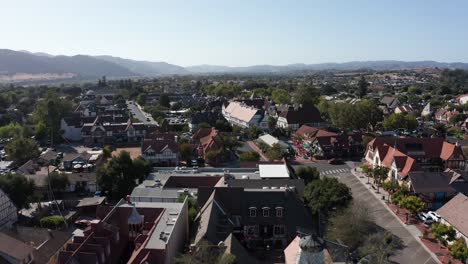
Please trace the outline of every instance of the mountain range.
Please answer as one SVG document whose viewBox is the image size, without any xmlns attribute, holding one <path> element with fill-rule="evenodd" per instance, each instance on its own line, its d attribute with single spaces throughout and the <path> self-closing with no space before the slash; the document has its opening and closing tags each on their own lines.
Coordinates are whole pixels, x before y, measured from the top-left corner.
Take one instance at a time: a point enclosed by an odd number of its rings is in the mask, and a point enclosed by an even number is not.
<svg viewBox="0 0 468 264">
<path fill-rule="evenodd" d="M 285 73 L 299 71 L 342 70 L 358 70 L 362 69 L 383 70 L 393 70 L 427 68 L 455 68 L 468 69 L 468 63 L 447 63 L 432 61 L 400 61 L 392 60 L 370 61 L 359 61 L 340 63 L 300 64 L 279 65 L 257 65 L 242 67 L 234 67 L 215 65 L 203 65 L 184 67 L 164 62 L 141 61 L 109 56 L 100 56 L 78 55 L 73 56 L 53 55 L 41 52 L 33 53 L 25 50 L 17 51 L 5 49 L 0 49 L 0 74 L 16 74 L 20 73 L 29 74 L 63 74 L 70 73 L 75 76 L 86 77 L 99 77 L 105 75 L 109 77 L 136 77 L 170 75 L 177 74 L 181 75 L 192 74 L 212 74 L 235 73 L 246 73 L 250 74 L 259 73 Z"/>
</svg>

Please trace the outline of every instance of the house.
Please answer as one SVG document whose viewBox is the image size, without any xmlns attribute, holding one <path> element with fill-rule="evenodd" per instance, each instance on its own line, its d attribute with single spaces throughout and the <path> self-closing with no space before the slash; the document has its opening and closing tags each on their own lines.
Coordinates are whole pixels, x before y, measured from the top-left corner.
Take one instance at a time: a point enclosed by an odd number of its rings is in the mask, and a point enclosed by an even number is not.
<svg viewBox="0 0 468 264">
<path fill-rule="evenodd" d="M 153 263 L 169 264 L 175 256 L 181 252 L 188 237 L 188 224 L 187 199 L 182 203 L 163 203 L 141 202 L 131 202 L 123 199 L 114 206 L 97 206 L 96 219 L 92 221 L 89 227 L 77 235 L 60 250 L 57 257 L 59 264 L 63 264 L 71 262 L 82 263 L 115 263 L 119 262 L 132 264 Z"/>
<path fill-rule="evenodd" d="M 454 197 L 443 206 L 436 211 L 441 217 L 441 223 L 451 226 L 456 230 L 456 237 L 459 238 L 464 239 L 468 245 L 468 197 L 464 194 L 460 193 Z"/>
<path fill-rule="evenodd" d="M 83 152 L 81 153 L 66 153 L 63 158 L 62 161 L 62 165 L 64 169 L 64 170 L 69 171 L 73 170 L 75 165 L 79 164 L 80 165 L 84 165 L 89 163 L 92 156 L 94 156 L 87 152 Z"/>
<path fill-rule="evenodd" d="M 126 144 L 130 143 L 139 144 L 146 134 L 151 132 L 157 128 L 143 123 L 134 123 L 130 117 L 123 119 L 123 117 L 103 116 L 98 115 L 92 123 L 85 123 L 82 128 L 81 135 L 85 145 L 100 145 L 109 144 L 113 145 L 118 144 Z"/>
<path fill-rule="evenodd" d="M 348 263 L 348 249 L 346 246 L 323 239 L 315 235 L 297 235 L 291 242 L 284 251 L 285 259 L 285 264 L 291 264 L 326 263 Z"/>
<path fill-rule="evenodd" d="M 81 134 L 82 125 L 83 125 L 80 112 L 74 112 L 61 119 L 60 124 L 60 128 L 63 132 L 63 136 L 66 140 L 73 141 L 79 141 L 82 139 Z"/>
<path fill-rule="evenodd" d="M 177 135 L 170 133 L 157 133 L 148 135 L 148 137 L 143 140 L 141 150 L 141 155 L 144 159 L 149 161 L 154 166 L 177 166 L 179 162 L 179 145 L 177 141 Z"/>
<path fill-rule="evenodd" d="M 328 158 L 334 158 L 338 157 L 351 156 L 362 155 L 363 148 L 362 143 L 362 135 L 359 133 L 355 133 L 351 134 L 331 135 L 323 135 L 317 134 L 311 142 L 309 147 L 310 151 L 314 156 L 318 156 Z"/>
<path fill-rule="evenodd" d="M 202 209 L 194 220 L 198 226 L 194 241 L 195 245 L 204 239 L 215 245 L 233 235 L 240 241 L 244 241 L 243 245 L 248 249 L 254 250 L 258 247 L 264 248 L 266 244 L 273 248 L 285 248 L 297 234 L 299 230 L 314 230 L 314 220 L 293 188 L 271 189 L 245 189 L 241 187 L 205 187 L 198 190 L 198 202 Z"/>
<path fill-rule="evenodd" d="M 435 120 L 440 123 L 447 124 L 449 123 L 451 117 L 456 115 L 460 113 L 456 110 L 450 110 L 447 107 L 443 108 L 442 108 L 435 112 Z"/>
<path fill-rule="evenodd" d="M 393 113 L 396 107 L 401 104 L 400 103 L 399 101 L 396 97 L 390 96 L 384 96 L 380 101 L 380 103 L 382 106 L 384 114 L 389 114 Z"/>
<path fill-rule="evenodd" d="M 228 103 L 222 107 L 222 115 L 231 125 L 236 126 L 243 127 L 241 128 L 259 127 L 267 129 L 268 128 L 268 124 L 264 122 L 264 110 L 253 107 L 241 102 L 233 101 Z"/>
<path fill-rule="evenodd" d="M 442 172 L 437 171 L 433 172 L 424 171 L 418 172 L 412 172 L 408 173 L 408 182 L 410 189 L 410 191 L 422 199 L 426 204 L 427 208 L 436 209 L 440 208 L 445 203 L 459 193 L 463 193 L 468 195 L 468 176 L 465 172 L 461 172 L 449 169 Z"/>
<path fill-rule="evenodd" d="M 455 100 L 456 103 L 462 105 L 466 104 L 468 101 L 468 94 L 463 94 L 465 95 L 459 95 Z"/>
<path fill-rule="evenodd" d="M 277 127 L 280 128 L 296 130 L 301 126 L 305 124 L 315 127 L 325 127 L 327 124 L 321 117 L 320 113 L 316 107 L 312 105 L 293 105 L 295 106 L 290 106 L 285 110 L 280 112 L 278 116 L 277 123 Z"/>
<path fill-rule="evenodd" d="M 259 142 L 262 142 L 270 147 L 273 147 L 273 145 L 277 144 L 285 151 L 289 148 L 288 144 L 269 134 L 265 134 L 261 136 L 258 139 Z"/>
<path fill-rule="evenodd" d="M 428 102 L 423 109 L 421 113 L 422 118 L 423 117 L 427 116 L 431 116 L 433 112 L 431 106 L 430 102 Z"/>
<path fill-rule="evenodd" d="M 12 228 L 13 226 L 17 221 L 17 211 L 18 211 L 15 205 L 4 191 L 0 189 L 0 206 L 1 210 L 0 217 L 0 231 L 4 231 Z"/>
<path fill-rule="evenodd" d="M 211 128 L 201 128 L 192 136 L 191 143 L 196 151 L 198 157 L 206 160 L 208 152 L 216 151 L 224 148 L 223 139 L 220 134 L 218 130 L 213 127 Z"/>
<path fill-rule="evenodd" d="M 405 138 L 383 137 L 377 137 L 368 143 L 365 156 L 366 162 L 372 166 L 384 166 L 389 168 L 389 178 L 395 181 L 400 181 L 407 180 L 408 173 L 418 171 L 426 171 L 443 170 L 448 168 L 453 169 L 457 169 L 463 171 L 465 168 L 465 157 L 460 146 L 445 141 L 441 138 Z"/>
<path fill-rule="evenodd" d="M 405 104 L 403 105 L 399 105 L 394 109 L 394 113 L 399 114 L 409 114 L 415 112 L 415 109 L 409 104 Z"/>
<path fill-rule="evenodd" d="M 17 264 L 25 264 L 34 263 L 34 259 L 33 255 L 34 249 L 33 247 L 22 242 L 10 236 L 9 236 L 2 232 L 0 232 L 0 263 Z"/>
<path fill-rule="evenodd" d="M 73 172 L 71 173 L 66 173 L 69 183 L 66 190 L 65 191 L 71 192 L 90 193 L 94 193 L 98 190 L 96 173 L 94 172 Z"/>
<path fill-rule="evenodd" d="M 199 125 L 203 123 L 205 123 L 211 126 L 215 126 L 216 122 L 219 118 L 218 114 L 215 113 L 211 111 L 205 111 L 201 112 L 198 112 L 193 114 L 190 119 L 188 124 L 191 132 L 195 132 L 199 129 Z"/>
</svg>

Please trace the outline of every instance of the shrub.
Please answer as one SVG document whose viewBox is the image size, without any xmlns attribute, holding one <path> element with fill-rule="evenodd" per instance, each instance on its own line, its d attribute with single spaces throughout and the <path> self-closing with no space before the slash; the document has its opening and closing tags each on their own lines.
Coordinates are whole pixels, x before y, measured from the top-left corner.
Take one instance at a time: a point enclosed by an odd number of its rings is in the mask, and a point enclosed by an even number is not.
<svg viewBox="0 0 468 264">
<path fill-rule="evenodd" d="M 53 228 L 55 229 L 60 227 L 64 225 L 65 224 L 65 220 L 63 217 L 59 216 L 48 216 L 40 219 L 40 225 L 43 227 L 49 228 Z"/>
</svg>

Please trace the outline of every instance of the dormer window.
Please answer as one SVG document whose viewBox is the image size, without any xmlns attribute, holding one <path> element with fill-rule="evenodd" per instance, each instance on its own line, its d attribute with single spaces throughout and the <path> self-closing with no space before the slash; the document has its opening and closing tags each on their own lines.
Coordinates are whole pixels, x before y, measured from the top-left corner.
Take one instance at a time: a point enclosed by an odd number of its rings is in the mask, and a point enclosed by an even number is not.
<svg viewBox="0 0 468 264">
<path fill-rule="evenodd" d="M 252 217 L 256 217 L 257 215 L 257 211 L 256 207 L 250 207 L 249 210 L 249 216 Z"/>
<path fill-rule="evenodd" d="M 264 217 L 269 217 L 270 209 L 269 207 L 264 207 L 262 208 L 263 216 Z"/>
<path fill-rule="evenodd" d="M 282 207 L 276 207 L 275 209 L 276 213 L 276 217 L 283 217 L 284 213 L 284 208 Z"/>
</svg>

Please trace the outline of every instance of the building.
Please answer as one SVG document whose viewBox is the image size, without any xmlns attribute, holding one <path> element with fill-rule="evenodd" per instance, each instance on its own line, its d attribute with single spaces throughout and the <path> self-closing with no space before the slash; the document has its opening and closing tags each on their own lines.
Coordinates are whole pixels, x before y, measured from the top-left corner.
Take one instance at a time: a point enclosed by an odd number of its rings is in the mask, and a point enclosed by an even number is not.
<svg viewBox="0 0 468 264">
<path fill-rule="evenodd" d="M 445 141 L 441 138 L 405 138 L 383 137 L 377 137 L 368 143 L 365 156 L 366 162 L 372 166 L 386 166 L 389 170 L 389 179 L 396 181 L 407 181 L 408 172 L 425 171 L 444 170 L 448 168 L 453 169 L 457 169 L 463 171 L 465 168 L 465 157 L 460 146 Z"/>
<path fill-rule="evenodd" d="M 196 244 L 202 240 L 206 240 L 215 245 L 226 240 L 230 236 L 234 236 L 238 241 L 242 241 L 245 247 L 254 251 L 258 248 L 263 248 L 267 246 L 277 249 L 284 249 L 297 234 L 299 230 L 314 230 L 314 222 L 309 212 L 304 205 L 294 188 L 284 187 L 277 189 L 264 188 L 260 189 L 245 189 L 241 187 L 207 187 L 198 189 L 198 202 L 202 207 L 195 220 L 198 227 L 194 242 Z"/>
<path fill-rule="evenodd" d="M 243 128 L 258 127 L 265 129 L 268 129 L 267 121 L 264 120 L 265 116 L 264 111 L 255 107 L 246 104 L 242 102 L 232 101 L 222 107 L 222 115 L 230 124 L 234 126 L 238 126 Z"/>
<path fill-rule="evenodd" d="M 0 263 L 13 264 L 25 264 L 34 263 L 34 259 L 33 255 L 34 249 L 33 247 L 22 242 L 12 237 L 0 232 Z"/>
<path fill-rule="evenodd" d="M 211 128 L 202 128 L 197 131 L 192 137 L 191 143 L 196 151 L 198 157 L 207 160 L 206 153 L 213 151 L 217 151 L 224 148 L 223 139 L 220 134 L 218 130 L 213 127 Z"/>
<path fill-rule="evenodd" d="M 274 147 L 272 146 L 276 144 L 278 145 L 285 151 L 289 148 L 288 144 L 269 134 L 265 134 L 261 136 L 258 139 L 259 142 L 262 142 L 270 147 Z"/>
<path fill-rule="evenodd" d="M 461 95 L 456 98 L 455 102 L 458 104 L 463 105 L 467 103 L 468 101 L 468 94 L 463 94 L 465 95 Z"/>
<path fill-rule="evenodd" d="M 18 211 L 15 205 L 4 191 L 0 189 L 0 231 L 11 229 L 18 219 L 17 218 L 17 211 Z"/>
<path fill-rule="evenodd" d="M 441 223 L 451 226 L 456 230 L 456 237 L 464 239 L 468 245 L 468 196 L 460 193 L 452 199 L 439 209 L 438 208 L 437 212 L 441 217 Z"/>
<path fill-rule="evenodd" d="M 421 113 L 421 115 L 422 117 L 431 116 L 433 112 L 431 106 L 430 102 L 428 102 L 423 109 Z"/>
<path fill-rule="evenodd" d="M 435 112 L 435 120 L 440 123 L 447 124 L 449 123 L 451 117 L 456 115 L 460 113 L 456 110 L 450 110 L 447 107 L 443 108 L 442 108 Z"/>
<path fill-rule="evenodd" d="M 138 145 L 142 141 L 146 134 L 151 132 L 157 128 L 141 123 L 134 123 L 131 118 L 116 117 L 110 116 L 100 116 L 98 115 L 92 123 L 85 123 L 81 130 L 81 136 L 85 145 L 103 145 L 107 144 L 112 145 L 133 143 Z"/>
<path fill-rule="evenodd" d="M 179 162 L 179 147 L 177 135 L 170 133 L 155 133 L 149 135 L 143 140 L 141 148 L 141 155 L 144 159 L 149 161 L 154 166 L 177 166 Z"/>
<path fill-rule="evenodd" d="M 307 264 L 312 263 L 316 264 L 335 263 L 348 263 L 348 249 L 346 246 L 325 240 L 315 235 L 302 235 L 302 234 L 295 237 L 284 251 L 285 259 L 285 264 Z"/>
<path fill-rule="evenodd" d="M 75 235 L 71 242 L 67 243 L 58 254 L 58 263 L 63 264 L 72 262 L 79 263 L 128 263 L 132 264 L 159 263 L 169 264 L 176 255 L 181 252 L 188 237 L 188 226 L 187 201 L 179 203 L 129 202 L 122 199 L 116 206 L 98 206 L 96 214 L 98 219 L 92 220 L 89 227 L 80 234 Z M 130 248 L 130 257 L 124 253 Z"/>
<path fill-rule="evenodd" d="M 449 200 L 459 193 L 463 193 L 468 195 L 468 176 L 466 173 L 448 169 L 442 172 L 437 171 L 431 172 L 426 171 L 418 172 L 410 172 L 408 175 L 408 182 L 411 192 L 421 198 L 425 203 L 427 208 L 438 209 Z"/>
<path fill-rule="evenodd" d="M 66 140 L 75 141 L 79 141 L 82 139 L 81 134 L 81 130 L 83 125 L 82 121 L 81 114 L 80 112 L 74 112 L 69 115 L 69 116 L 62 118 L 60 124 L 60 128 L 63 132 L 63 136 Z"/>
<path fill-rule="evenodd" d="M 277 125 L 278 128 L 297 130 L 300 126 L 305 125 L 309 125 L 315 127 L 325 127 L 327 124 L 321 117 L 319 110 L 315 106 L 311 105 L 296 105 L 292 106 L 289 106 L 278 114 Z"/>
<path fill-rule="evenodd" d="M 359 132 L 354 134 L 328 135 L 316 135 L 309 145 L 309 151 L 312 155 L 327 158 L 333 158 L 351 156 L 362 155 L 363 150 L 362 141 L 362 136 Z"/>
<path fill-rule="evenodd" d="M 286 163 L 264 163 L 258 165 L 259 173 L 261 179 L 290 179 L 292 174 Z"/>
<path fill-rule="evenodd" d="M 380 103 L 382 106 L 384 114 L 389 114 L 393 113 L 396 107 L 401 104 L 400 103 L 399 101 L 396 97 L 390 96 L 384 96 L 380 101 Z"/>
</svg>

